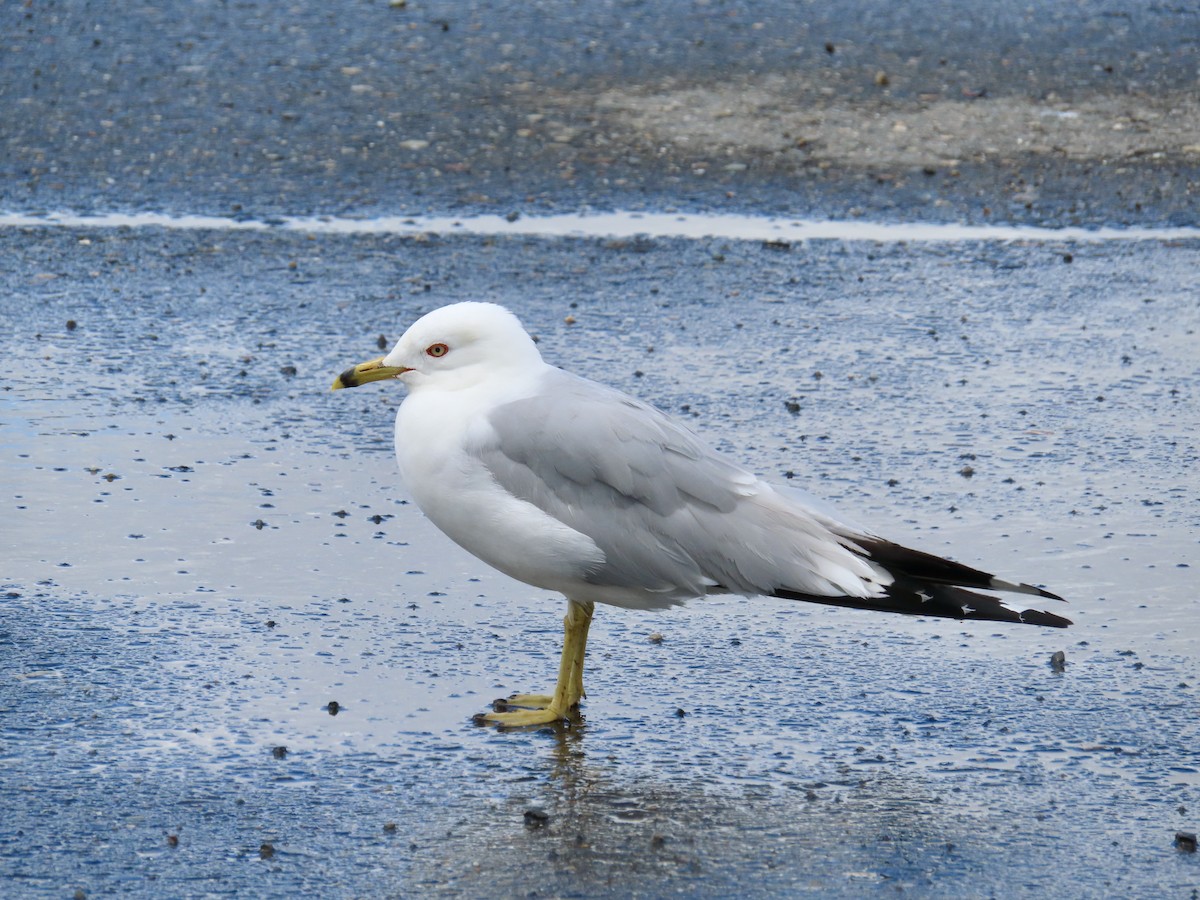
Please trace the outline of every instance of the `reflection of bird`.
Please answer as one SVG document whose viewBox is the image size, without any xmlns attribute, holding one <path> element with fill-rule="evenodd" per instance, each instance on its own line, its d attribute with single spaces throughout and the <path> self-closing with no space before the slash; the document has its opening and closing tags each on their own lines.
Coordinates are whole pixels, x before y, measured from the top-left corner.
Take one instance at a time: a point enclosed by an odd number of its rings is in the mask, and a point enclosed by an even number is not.
<svg viewBox="0 0 1200 900">
<path fill-rule="evenodd" d="M 344 371 L 333 384 L 334 390 L 384 379 L 399 379 L 409 392 L 396 417 L 396 451 L 403 478 L 423 512 L 447 535 L 484 561 L 519 580 L 564 594 L 569 600 L 559 677 L 553 696 L 517 695 L 506 701 L 513 709 L 488 713 L 481 720 L 520 727 L 558 721 L 583 698 L 582 668 L 589 625 L 596 602 L 638 609 L 661 608 L 720 591 L 891 612 L 1064 627 L 1071 622 L 1047 611 L 1009 609 L 997 598 L 968 588 L 1062 598 L 1030 585 L 1002 581 L 973 568 L 900 546 L 840 521 L 819 502 L 799 492 L 779 491 L 709 448 L 694 433 L 656 409 L 619 392 L 548 366 L 514 315 L 493 303 L 460 303 L 432 311 L 412 325 L 389 354 Z"/>
</svg>

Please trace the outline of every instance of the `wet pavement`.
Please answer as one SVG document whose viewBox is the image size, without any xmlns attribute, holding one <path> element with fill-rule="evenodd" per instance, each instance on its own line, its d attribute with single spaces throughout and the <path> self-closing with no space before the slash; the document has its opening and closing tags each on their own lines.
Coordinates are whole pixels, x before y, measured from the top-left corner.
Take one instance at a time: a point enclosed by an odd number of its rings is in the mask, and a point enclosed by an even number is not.
<svg viewBox="0 0 1200 900">
<path fill-rule="evenodd" d="M 1195 896 L 1200 858 L 1175 836 L 1200 828 L 1200 598 L 1197 594 L 1200 240 L 941 239 L 937 241 L 356 233 L 277 227 L 235 230 L 247 215 L 380 214 L 670 206 L 822 218 L 856 209 L 881 221 L 1195 225 L 1191 151 L 1135 154 L 1117 169 L 1053 153 L 1022 162 L 1044 174 L 1043 203 L 990 203 L 1009 170 L 984 154 L 924 201 L 870 172 L 904 175 L 905 161 L 815 169 L 811 181 L 760 166 L 702 175 L 685 155 L 641 156 L 650 174 L 623 185 L 587 161 L 579 135 L 521 155 L 515 130 L 541 126 L 504 85 L 560 76 L 561 92 L 695 88 L 722 59 L 733 83 L 840 56 L 859 24 L 847 13 L 827 54 L 817 17 L 785 33 L 777 6 L 758 30 L 741 4 L 598 6 L 593 17 L 550 10 L 541 43 L 521 43 L 539 6 L 498 17 L 477 6 L 236 7 L 198 2 L 169 17 L 143 3 L 118 22 L 102 4 L 11 9 L 2 101 L 29 114 L 5 120 L 4 212 L 167 212 L 233 216 L 194 230 L 9 224 L 0 230 L 0 329 L 10 377 L 0 395 L 0 535 L 0 869 L 7 896 L 933 896 Z M 919 620 L 730 597 L 660 614 L 597 610 L 582 715 L 567 728 L 514 735 L 473 726 L 469 718 L 499 695 L 549 686 L 557 665 L 562 600 L 506 579 L 451 545 L 406 500 L 390 451 L 397 390 L 328 391 L 333 375 L 390 343 L 424 310 L 461 299 L 491 299 L 517 309 L 549 360 L 669 409 L 757 472 L 800 484 L 888 536 L 1063 593 L 1076 626 L 1067 631 Z M 1105 78 L 1182 91 L 1188 12 L 1092 4 L 1078 21 L 1047 11 L 1038 39 L 970 56 L 982 78 L 1023 66 L 1020 94 L 1052 105 L 1104 94 Z M 329 88 L 336 79 L 393 87 L 378 154 L 333 152 L 320 141 L 347 142 L 373 91 Z M 932 105 L 865 57 L 827 77 L 869 119 L 881 87 Z M 904 60 L 924 38 L 891 12 L 864 3 L 879 51 Z M 233 138 L 250 124 L 335 167 L 295 168 Z M 446 166 L 474 134 L 510 117 L 514 131 L 464 168 Z M 397 144 L 432 128 L 419 113 L 464 126 L 425 148 Z M 422 60 L 408 68 L 366 45 L 379 33 Z M 1086 48 L 1051 72 L 1048 48 L 1066 37 Z M 1073 210 L 1054 192 L 1101 180 Z M 787 55 L 802 25 L 820 53 Z M 1138 70 L 1110 73 L 1088 60 L 1107 54 Z M 525 68 L 492 58 L 510 40 Z M 193 104 L 172 78 L 212 92 Z M 483 71 L 496 79 L 477 123 Z M 302 93 L 278 102 L 274 78 Z M 406 169 L 400 155 L 436 156 Z"/>
<path fill-rule="evenodd" d="M 918 7 L 874 0 L 798 6 L 790 0 L 663 0 L 659 2 L 527 3 L 507 7 L 457 0 L 355 3 L 353 10 L 312 2 L 188 3 L 66 1 L 5 5 L 0 102 L 9 112 L 0 131 L 0 205 L 25 210 L 95 207 L 250 215 L 443 213 L 670 207 L 921 221 L 1195 224 L 1200 173 L 1200 106 L 1195 89 L 1200 57 L 1200 16 L 1190 4 L 1036 0 L 1019 5 L 963 0 L 929 0 Z"/>
<path fill-rule="evenodd" d="M 4 784 L 24 800 L 5 815 L 7 877 L 31 895 L 172 893 L 605 894 L 845 893 L 899 887 L 942 896 L 1008 894 L 1070 887 L 1082 895 L 1194 886 L 1196 858 L 1172 847 L 1200 804 L 1194 574 L 1197 512 L 1193 333 L 1198 246 L 815 245 L 781 249 L 755 242 L 364 238 L 54 230 L 5 232 L 5 253 L 26 263 L 5 285 L 12 383 L 4 394 L 7 567 L 4 606 Z M 561 734 L 496 734 L 468 722 L 494 696 L 548 685 L 555 669 L 561 601 L 505 579 L 451 546 L 404 499 L 389 450 L 394 391 L 329 394 L 331 375 L 397 334 L 407 320 L 483 281 L 489 296 L 520 309 L 550 358 L 688 416 L 718 444 L 783 481 L 789 475 L 888 534 L 1053 587 L 1071 599 L 1071 631 L 918 621 L 733 598 L 657 615 L 600 609 L 592 642 L 585 720 Z M 1053 651 L 1066 651 L 1066 671 L 1049 666 Z"/>
</svg>

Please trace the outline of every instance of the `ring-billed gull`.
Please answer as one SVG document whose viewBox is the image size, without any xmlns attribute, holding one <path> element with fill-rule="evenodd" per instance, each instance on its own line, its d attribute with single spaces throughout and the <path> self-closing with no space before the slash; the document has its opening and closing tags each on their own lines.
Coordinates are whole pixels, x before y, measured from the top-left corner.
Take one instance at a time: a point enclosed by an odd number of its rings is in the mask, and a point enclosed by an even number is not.
<svg viewBox="0 0 1200 900">
<path fill-rule="evenodd" d="M 582 673 L 587 636 L 595 602 L 644 610 L 665 607 L 719 592 L 773 597 L 897 613 L 1066 627 L 1070 620 L 1040 609 L 1014 610 L 979 589 L 1062 599 L 1032 585 L 1003 581 L 977 569 L 898 545 L 840 520 L 822 504 L 798 491 L 778 490 L 707 446 L 695 433 L 649 404 L 547 364 L 517 318 L 503 306 L 467 301 L 434 310 L 415 322 L 387 355 L 345 370 L 333 383 L 334 390 L 386 379 L 400 380 L 409 391 L 396 416 L 396 452 L 403 479 L 420 508 L 445 534 L 486 563 L 521 581 L 566 595 L 568 603 L 559 676 L 553 695 L 515 695 L 477 720 L 513 727 L 561 721 L 584 697 Z"/>
</svg>

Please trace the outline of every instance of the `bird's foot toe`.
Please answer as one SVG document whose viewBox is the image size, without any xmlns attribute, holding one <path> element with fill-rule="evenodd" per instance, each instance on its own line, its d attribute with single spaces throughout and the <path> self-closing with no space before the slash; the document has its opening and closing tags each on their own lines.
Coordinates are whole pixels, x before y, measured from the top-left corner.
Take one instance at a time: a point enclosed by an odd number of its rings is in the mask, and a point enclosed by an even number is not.
<svg viewBox="0 0 1200 900">
<path fill-rule="evenodd" d="M 533 694 L 514 694 L 509 697 L 494 700 L 492 712 L 478 713 L 472 718 L 476 725 L 493 725 L 505 728 L 524 728 L 561 723 L 568 720 L 570 711 L 578 707 L 565 708 L 560 704 L 555 704 L 553 696 Z"/>
<path fill-rule="evenodd" d="M 513 708 L 528 709 L 544 709 L 550 707 L 553 703 L 554 699 L 552 695 L 534 694 L 524 694 L 518 693 L 493 701 L 493 709 L 498 712 L 508 711 Z"/>
</svg>

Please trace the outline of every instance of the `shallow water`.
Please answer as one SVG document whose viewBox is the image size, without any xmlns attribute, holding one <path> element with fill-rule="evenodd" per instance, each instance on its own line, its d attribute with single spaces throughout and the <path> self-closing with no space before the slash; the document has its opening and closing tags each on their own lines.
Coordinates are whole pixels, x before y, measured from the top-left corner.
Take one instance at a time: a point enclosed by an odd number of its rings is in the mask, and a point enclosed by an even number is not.
<svg viewBox="0 0 1200 900">
<path fill-rule="evenodd" d="M 0 828 L 3 873 L 22 894 L 386 894 L 837 895 L 919 890 L 923 896 L 1183 894 L 1200 884 L 1197 857 L 1171 845 L 1176 830 L 1195 831 L 1200 800 L 1197 456 L 1198 250 L 1196 243 L 824 244 L 784 247 L 729 240 L 600 240 L 13 228 L 1 232 L 8 387 L 1 394 L 4 569 L 0 611 L 0 788 L 15 798 Z M 517 308 L 550 359 L 667 407 L 757 470 L 798 483 L 890 536 L 1051 587 L 1070 599 L 1071 631 L 933 622 L 730 597 L 658 615 L 600 609 L 593 632 L 584 718 L 560 733 L 500 734 L 468 723 L 494 696 L 547 686 L 556 666 L 561 600 L 503 578 L 448 543 L 405 500 L 389 449 L 397 391 L 328 392 L 334 373 L 377 352 L 424 309 L 474 296 Z M 1047 663 L 1062 648 L 1066 672 Z"/>
</svg>

